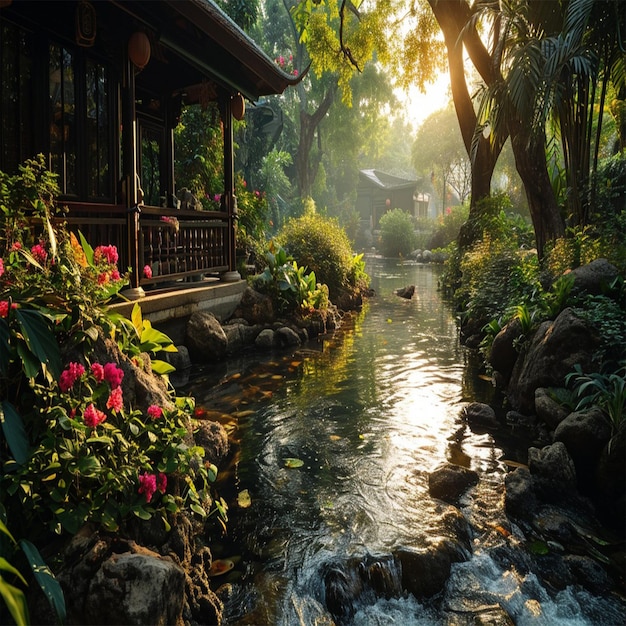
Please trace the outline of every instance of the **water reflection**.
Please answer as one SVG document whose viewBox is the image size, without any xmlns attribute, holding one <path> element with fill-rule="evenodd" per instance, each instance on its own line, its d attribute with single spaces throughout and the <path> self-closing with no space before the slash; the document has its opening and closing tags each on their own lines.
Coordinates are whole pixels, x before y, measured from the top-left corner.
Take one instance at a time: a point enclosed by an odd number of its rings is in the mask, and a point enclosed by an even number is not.
<svg viewBox="0 0 626 626">
<path fill-rule="evenodd" d="M 428 496 L 427 473 L 446 460 L 485 472 L 501 474 L 500 452 L 488 435 L 475 435 L 465 428 L 458 414 L 464 402 L 489 396 L 491 385 L 467 374 L 467 355 L 459 343 L 455 318 L 437 291 L 438 268 L 370 258 L 367 265 L 376 294 L 359 313 L 344 321 L 342 331 L 294 353 L 257 360 L 237 359 L 196 381 L 190 389 L 200 407 L 226 424 L 241 447 L 231 470 L 236 477 L 232 494 L 230 535 L 223 550 L 244 552 L 243 565 L 232 576 L 244 577 L 250 594 L 243 603 L 251 611 L 245 615 L 230 615 L 233 623 L 290 624 L 299 619 L 293 612 L 310 611 L 319 600 L 319 570 L 326 562 L 356 554 L 387 552 L 397 544 L 419 545 L 431 534 L 442 534 L 439 506 Z M 236 507 L 236 495 L 248 489 L 252 506 L 244 510 Z M 399 298 L 394 291 L 414 283 L 416 295 L 410 300 Z"/>
</svg>

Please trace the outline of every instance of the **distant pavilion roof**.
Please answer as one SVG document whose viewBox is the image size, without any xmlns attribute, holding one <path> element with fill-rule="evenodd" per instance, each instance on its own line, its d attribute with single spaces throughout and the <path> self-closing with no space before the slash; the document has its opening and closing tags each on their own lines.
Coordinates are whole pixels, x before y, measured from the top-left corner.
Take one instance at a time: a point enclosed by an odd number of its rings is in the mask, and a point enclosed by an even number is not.
<svg viewBox="0 0 626 626">
<path fill-rule="evenodd" d="M 361 177 L 369 181 L 379 188 L 386 190 L 396 190 L 410 188 L 414 188 L 417 183 L 417 180 L 404 178 L 396 176 L 374 169 L 365 169 L 358 171 Z"/>
</svg>

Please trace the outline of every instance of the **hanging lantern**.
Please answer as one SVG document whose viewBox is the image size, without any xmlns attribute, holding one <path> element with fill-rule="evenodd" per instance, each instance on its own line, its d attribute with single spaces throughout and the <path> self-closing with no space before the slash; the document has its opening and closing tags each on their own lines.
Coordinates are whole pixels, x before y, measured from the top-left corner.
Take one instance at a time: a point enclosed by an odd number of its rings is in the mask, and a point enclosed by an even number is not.
<svg viewBox="0 0 626 626">
<path fill-rule="evenodd" d="M 142 70 L 149 62 L 151 54 L 150 42 L 148 36 L 143 31 L 137 31 L 131 35 L 128 44 L 128 50 L 129 58 L 138 69 Z"/>
<path fill-rule="evenodd" d="M 245 113 L 245 101 L 242 95 L 238 93 L 238 94 L 232 97 L 231 108 L 232 116 L 239 121 L 243 120 Z"/>
<path fill-rule="evenodd" d="M 96 12 L 94 6 L 86 0 L 82 0 L 77 4 L 76 11 L 76 41 L 79 46 L 86 47 L 90 47 L 94 44 L 96 36 Z"/>
</svg>

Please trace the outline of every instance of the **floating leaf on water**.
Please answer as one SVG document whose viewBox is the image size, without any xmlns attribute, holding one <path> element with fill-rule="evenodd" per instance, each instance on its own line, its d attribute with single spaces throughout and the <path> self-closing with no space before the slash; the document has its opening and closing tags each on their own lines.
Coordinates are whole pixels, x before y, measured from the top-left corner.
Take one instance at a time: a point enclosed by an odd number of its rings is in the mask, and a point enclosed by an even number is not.
<svg viewBox="0 0 626 626">
<path fill-rule="evenodd" d="M 360 440 L 364 440 L 365 438 L 366 437 L 362 434 L 359 434 L 358 437 Z"/>
<path fill-rule="evenodd" d="M 291 367 L 292 367 L 296 368 L 300 366 L 302 362 L 303 361 L 293 361 L 290 363 Z"/>
<path fill-rule="evenodd" d="M 484 374 L 479 374 L 479 379 L 487 381 L 491 381 L 492 379 L 492 377 L 488 375 Z"/>
<path fill-rule="evenodd" d="M 245 410 L 234 413 L 233 416 L 238 418 L 242 418 L 254 414 L 254 410 Z"/>
<path fill-rule="evenodd" d="M 392 323 L 392 319 L 391 318 L 387 318 L 386 322 L 390 324 Z"/>
<path fill-rule="evenodd" d="M 237 501 L 239 506 L 242 508 L 247 508 L 251 506 L 251 498 L 248 490 L 246 489 L 238 493 Z"/>
<path fill-rule="evenodd" d="M 229 559 L 219 559 L 213 561 L 210 568 L 207 573 L 208 577 L 213 577 L 221 575 L 233 569 L 234 567 L 234 562 Z"/>
<path fill-rule="evenodd" d="M 271 378 L 273 380 L 282 380 L 283 378 L 283 376 L 278 374 L 274 374 L 276 375 L 272 375 Z"/>
<path fill-rule="evenodd" d="M 298 468 L 303 466 L 304 465 L 304 461 L 300 459 L 296 458 L 293 458 L 289 457 L 291 458 L 286 458 L 284 461 L 285 467 L 290 468 Z"/>
<path fill-rule="evenodd" d="M 342 439 L 342 437 L 338 435 L 333 434 L 331 435 L 330 436 L 330 440 L 333 441 L 338 441 Z"/>
</svg>

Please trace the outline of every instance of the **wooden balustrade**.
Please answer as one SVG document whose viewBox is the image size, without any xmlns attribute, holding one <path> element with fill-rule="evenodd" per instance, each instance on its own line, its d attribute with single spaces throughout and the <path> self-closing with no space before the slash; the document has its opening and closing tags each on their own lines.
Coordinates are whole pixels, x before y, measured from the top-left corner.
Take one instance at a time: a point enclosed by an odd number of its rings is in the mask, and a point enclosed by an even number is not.
<svg viewBox="0 0 626 626">
<path fill-rule="evenodd" d="M 195 278 L 205 274 L 218 274 L 229 270 L 229 251 L 228 220 L 226 213 L 203 211 L 185 211 L 142 206 L 139 216 L 138 258 L 139 262 L 140 285 L 147 287 L 161 283 Z M 72 203 L 66 220 L 72 230 L 82 232 L 92 247 L 100 245 L 116 245 L 119 257 L 118 266 L 122 272 L 127 269 L 132 258 L 128 228 L 128 212 L 124 206 L 76 204 Z M 146 265 L 151 271 L 151 277 L 143 275 Z"/>
</svg>

